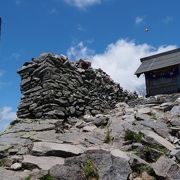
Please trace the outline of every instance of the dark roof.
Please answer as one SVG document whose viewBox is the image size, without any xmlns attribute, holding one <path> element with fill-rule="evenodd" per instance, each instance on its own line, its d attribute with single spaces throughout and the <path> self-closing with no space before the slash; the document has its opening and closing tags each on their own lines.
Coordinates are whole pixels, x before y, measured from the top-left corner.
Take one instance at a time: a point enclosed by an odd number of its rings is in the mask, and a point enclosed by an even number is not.
<svg viewBox="0 0 180 180">
<path fill-rule="evenodd" d="M 160 69 L 166 67 L 167 67 L 175 65 L 180 64 L 180 48 L 177 49 L 165 52 L 150 56 L 142 58 L 139 60 L 142 62 L 141 64 L 135 73 L 135 75 L 140 75 L 140 74 L 154 70 Z"/>
</svg>

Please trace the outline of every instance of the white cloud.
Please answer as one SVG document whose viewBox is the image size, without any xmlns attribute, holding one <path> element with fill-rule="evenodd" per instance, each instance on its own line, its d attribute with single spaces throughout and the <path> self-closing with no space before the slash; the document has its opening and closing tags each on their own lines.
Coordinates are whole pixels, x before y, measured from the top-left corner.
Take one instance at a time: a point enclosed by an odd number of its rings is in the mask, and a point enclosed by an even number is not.
<svg viewBox="0 0 180 180">
<path fill-rule="evenodd" d="M 80 24 L 79 23 L 76 27 L 77 30 L 83 32 L 81 31 L 85 31 L 84 27 Z"/>
<path fill-rule="evenodd" d="M 78 45 L 72 46 L 70 47 L 67 52 L 67 56 L 71 59 L 91 59 L 93 57 L 94 51 L 94 50 L 89 49 L 87 46 L 86 47 L 82 41 L 77 44 Z"/>
<path fill-rule="evenodd" d="M 53 8 L 49 10 L 49 13 L 52 14 L 58 14 L 58 10 L 55 8 Z"/>
<path fill-rule="evenodd" d="M 10 58 L 17 60 L 19 60 L 21 58 L 21 54 L 17 52 L 15 52 L 11 54 Z"/>
<path fill-rule="evenodd" d="M 165 46 L 161 46 L 157 48 L 155 48 L 147 44 L 136 44 L 135 42 L 122 39 L 116 42 L 109 45 L 103 54 L 98 54 L 93 57 L 92 66 L 95 68 L 101 68 L 111 76 L 113 80 L 114 80 L 119 83 L 124 88 L 131 91 L 138 90 L 141 88 L 145 89 L 144 88 L 144 77 L 137 78 L 134 74 L 140 64 L 140 58 L 145 57 L 147 56 L 176 48 L 177 47 L 173 45 Z"/>
<path fill-rule="evenodd" d="M 125 89 L 132 91 L 136 90 L 137 91 L 144 91 L 145 88 L 144 77 L 142 74 L 138 79 L 134 74 L 140 64 L 140 58 L 155 54 L 166 51 L 177 48 L 173 45 L 167 45 L 156 48 L 148 44 L 137 44 L 133 41 L 129 41 L 124 39 L 121 39 L 116 42 L 111 44 L 107 46 L 106 50 L 101 54 L 95 54 L 93 50 L 87 48 L 89 47 L 85 46 L 84 46 L 83 42 L 78 43 L 76 46 L 70 48 L 68 52 L 68 54 L 69 58 L 73 57 L 73 59 L 78 59 L 82 58 L 91 60 L 92 62 L 92 66 L 95 68 L 100 68 L 110 75 L 114 81 L 118 83 Z"/>
<path fill-rule="evenodd" d="M 18 5 L 22 4 L 22 0 L 15 0 L 15 4 Z"/>
<path fill-rule="evenodd" d="M 85 9 L 90 6 L 97 4 L 101 4 L 102 0 L 64 0 L 65 2 L 80 9 Z"/>
<path fill-rule="evenodd" d="M 6 107 L 4 107 L 0 108 L 0 122 L 3 121 L 10 121 L 15 119 L 16 117 L 16 113 L 12 111 L 12 108 L 8 106 Z"/>
<path fill-rule="evenodd" d="M 144 21 L 144 17 L 137 16 L 135 19 L 135 24 L 140 24 Z"/>
<path fill-rule="evenodd" d="M 3 76 L 5 71 L 0 69 L 0 77 L 2 77 Z"/>
<path fill-rule="evenodd" d="M 5 82 L 0 79 L 0 88 L 4 87 L 5 86 L 10 84 L 7 82 Z M 0 70 L 0 78 L 2 78 L 5 73 L 5 71 L 1 69 Z"/>
<path fill-rule="evenodd" d="M 171 23 L 173 21 L 173 17 L 171 16 L 166 16 L 163 20 L 164 23 L 167 24 Z"/>
</svg>

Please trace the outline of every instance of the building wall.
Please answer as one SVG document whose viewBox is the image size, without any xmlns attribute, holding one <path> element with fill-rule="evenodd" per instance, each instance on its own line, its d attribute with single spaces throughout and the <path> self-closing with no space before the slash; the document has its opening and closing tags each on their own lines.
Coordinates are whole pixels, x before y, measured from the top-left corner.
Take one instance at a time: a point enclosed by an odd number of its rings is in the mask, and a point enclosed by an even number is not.
<svg viewBox="0 0 180 180">
<path fill-rule="evenodd" d="M 172 66 L 174 67 L 166 68 L 146 73 L 145 75 L 146 81 L 146 88 L 147 96 L 155 95 L 160 94 L 166 94 L 175 93 L 179 91 L 180 89 L 180 66 Z"/>
</svg>

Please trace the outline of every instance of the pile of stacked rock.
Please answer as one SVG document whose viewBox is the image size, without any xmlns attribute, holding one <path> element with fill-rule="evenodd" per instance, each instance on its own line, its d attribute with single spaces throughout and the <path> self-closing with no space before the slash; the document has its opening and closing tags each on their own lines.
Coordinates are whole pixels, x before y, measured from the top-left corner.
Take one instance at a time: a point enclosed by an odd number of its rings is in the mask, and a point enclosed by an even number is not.
<svg viewBox="0 0 180 180">
<path fill-rule="evenodd" d="M 20 104 L 18 108 L 17 116 L 20 118 L 42 119 L 53 118 L 53 119 L 64 118 L 71 116 L 80 116 L 84 114 L 90 114 L 94 115 L 103 112 L 107 109 L 112 108 L 118 102 L 124 101 L 126 102 L 133 99 L 137 98 L 136 94 L 129 93 L 121 88 L 119 84 L 117 84 L 104 72 L 100 69 L 95 70 L 91 67 L 91 63 L 83 60 L 80 60 L 76 62 L 70 62 L 65 56 L 61 56 L 50 54 L 44 53 L 38 58 L 33 58 L 31 62 L 25 63 L 18 71 L 18 73 L 21 77 L 21 91 L 22 95 Z"/>
</svg>

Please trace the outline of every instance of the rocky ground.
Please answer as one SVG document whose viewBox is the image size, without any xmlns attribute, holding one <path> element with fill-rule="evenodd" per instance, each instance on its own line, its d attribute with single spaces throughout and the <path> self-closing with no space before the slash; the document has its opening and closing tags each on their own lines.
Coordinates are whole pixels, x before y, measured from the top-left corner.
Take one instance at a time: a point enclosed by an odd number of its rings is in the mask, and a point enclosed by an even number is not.
<svg viewBox="0 0 180 180">
<path fill-rule="evenodd" d="M 167 96 L 163 95 L 144 99 L 139 99 L 130 106 L 125 103 L 118 103 L 114 109 L 102 114 L 98 114 L 94 116 L 86 114 L 79 117 L 68 117 L 65 122 L 63 119 L 17 119 L 13 121 L 7 130 L 0 135 L 0 180 L 17 180 L 21 179 L 28 180 L 36 180 L 34 179 L 49 180 L 55 179 L 64 180 L 98 180 L 146 180 L 163 179 L 180 180 L 180 94 L 175 94 Z"/>
</svg>

